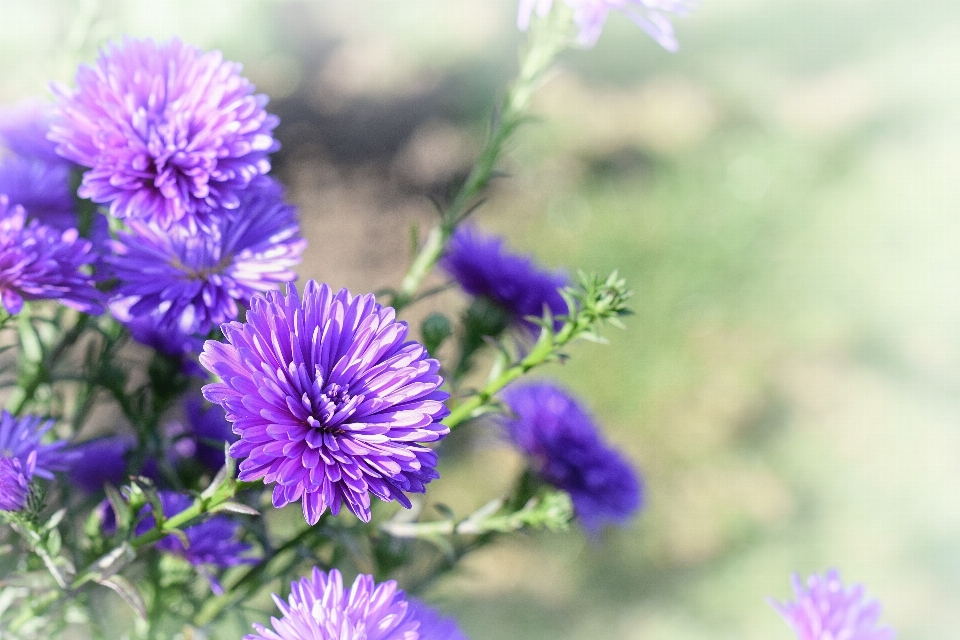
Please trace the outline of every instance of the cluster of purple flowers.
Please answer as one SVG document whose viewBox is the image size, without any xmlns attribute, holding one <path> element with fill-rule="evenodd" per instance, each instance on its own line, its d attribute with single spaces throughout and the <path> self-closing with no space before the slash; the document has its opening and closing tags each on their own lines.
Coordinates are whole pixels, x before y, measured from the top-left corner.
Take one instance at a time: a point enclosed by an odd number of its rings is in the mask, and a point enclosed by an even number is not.
<svg viewBox="0 0 960 640">
<path fill-rule="evenodd" d="M 350 589 L 345 589 L 342 576 L 336 568 L 327 573 L 314 568 L 311 575 L 291 583 L 291 592 L 286 602 L 274 595 L 274 601 L 282 613 L 282 618 L 271 617 L 272 630 L 256 622 L 253 626 L 257 633 L 245 636 L 243 640 L 309 640 L 325 638 L 365 638 L 371 640 L 467 640 L 454 620 L 442 616 L 422 602 L 406 598 L 394 580 L 376 584 L 370 575 L 359 574 Z"/>
<path fill-rule="evenodd" d="M 798 574 L 792 578 L 796 601 L 784 603 L 772 602 L 773 606 L 795 631 L 799 640 L 893 640 L 896 635 L 894 630 L 878 626 L 881 609 L 879 602 L 866 599 L 864 588 L 858 584 L 845 589 L 837 570 L 830 570 L 824 576 L 812 575 L 804 586 Z"/>
</svg>

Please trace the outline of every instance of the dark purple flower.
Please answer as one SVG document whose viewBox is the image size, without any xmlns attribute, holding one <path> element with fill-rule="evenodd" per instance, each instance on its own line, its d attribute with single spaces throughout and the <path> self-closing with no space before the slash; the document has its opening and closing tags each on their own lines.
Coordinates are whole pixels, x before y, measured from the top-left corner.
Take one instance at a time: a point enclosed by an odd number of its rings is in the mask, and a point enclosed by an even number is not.
<svg viewBox="0 0 960 640">
<path fill-rule="evenodd" d="M 38 416 L 29 415 L 16 417 L 4 410 L 0 414 L 0 456 L 18 458 L 25 469 L 29 466 L 35 467 L 29 473 L 47 479 L 53 479 L 52 471 L 65 471 L 76 457 L 75 453 L 65 449 L 67 442 L 63 440 L 58 440 L 48 444 L 41 444 L 41 439 L 53 426 L 53 420 L 45 420 Z M 28 458 L 35 456 L 34 465 L 28 465 Z"/>
<path fill-rule="evenodd" d="M 603 442 L 597 427 L 582 406 L 566 392 L 550 382 L 538 381 L 513 385 L 500 393 L 514 416 L 502 419 L 513 442 L 530 457 L 535 471 L 548 483 L 570 494 L 577 517 L 591 534 L 598 533 L 606 524 L 624 524 L 642 505 L 642 488 L 640 479 L 630 464 L 620 453 Z"/>
<path fill-rule="evenodd" d="M 36 459 L 36 452 L 32 450 L 23 464 L 19 458 L 4 455 L 0 455 L 0 511 L 19 511 L 26 506 L 30 490 L 29 485 L 34 472 L 34 466 Z"/>
<path fill-rule="evenodd" d="M 236 539 L 240 531 L 240 525 L 224 516 L 214 516 L 201 523 L 186 527 L 182 530 L 190 543 L 186 548 L 178 536 L 169 535 L 157 542 L 156 548 L 175 555 L 181 556 L 193 565 L 211 565 L 218 568 L 225 568 L 254 561 L 243 555 L 250 550 L 251 546 Z M 194 500 L 188 496 L 171 491 L 159 491 L 159 496 L 165 519 L 174 516 L 191 506 Z M 151 508 L 148 504 L 142 511 L 145 516 L 135 527 L 135 535 L 141 535 L 153 529 L 156 523 Z"/>
<path fill-rule="evenodd" d="M 18 157 L 10 157 L 0 161 L 0 194 L 7 195 L 10 205 L 22 205 L 30 218 L 36 218 L 42 223 L 62 231 L 76 227 L 78 223 L 77 215 L 69 185 L 69 167 L 62 163 L 54 164 Z"/>
<path fill-rule="evenodd" d="M 219 51 L 205 53 L 176 39 L 160 43 L 126 38 L 119 44 L 108 44 L 93 67 L 81 66 L 76 77 L 77 91 L 60 86 L 53 87 L 59 104 L 48 136 L 61 156 L 88 168 L 78 194 L 99 203 L 109 203 L 112 216 L 151 221 L 164 229 L 181 220 L 189 226 L 205 225 L 214 211 L 239 207 L 239 194 L 255 178 L 270 170 L 269 153 L 280 147 L 271 134 L 279 120 L 265 111 L 267 96 L 253 94 L 254 86 L 239 74 L 241 65 L 224 61 Z"/>
<path fill-rule="evenodd" d="M 669 51 L 676 51 L 678 46 L 672 25 L 665 13 L 672 13 L 678 15 L 687 15 L 695 3 L 691 0 L 564 0 L 573 11 L 573 19 L 578 31 L 578 43 L 586 47 L 593 47 L 598 39 L 608 16 L 611 11 L 620 11 L 645 31 L 659 44 Z M 521 0 L 518 16 L 518 27 L 525 32 L 534 13 L 542 17 L 548 14 L 553 5 L 553 0 Z"/>
<path fill-rule="evenodd" d="M 120 485 L 128 478 L 126 457 L 135 448 L 136 442 L 134 436 L 113 436 L 86 441 L 74 446 L 71 450 L 77 455 L 67 471 L 72 483 L 89 493 L 101 492 L 104 484 Z M 149 477 L 157 477 L 156 464 L 151 461 L 142 474 Z"/>
<path fill-rule="evenodd" d="M 35 220 L 27 222 L 25 210 L 20 205 L 10 206 L 6 195 L 0 195 L 0 299 L 8 312 L 12 314 L 19 313 L 25 300 L 53 299 L 84 312 L 97 314 L 102 312 L 101 295 L 94 286 L 93 278 L 83 269 L 97 258 L 89 241 L 79 238 L 75 228 L 60 232 Z"/>
<path fill-rule="evenodd" d="M 281 186 L 269 178 L 261 178 L 240 194 L 240 206 L 226 213 L 207 229 L 195 229 L 179 226 L 165 230 L 151 223 L 130 222 L 132 233 L 121 233 L 118 240 L 112 243 L 115 255 L 106 258 L 118 283 L 114 292 L 118 303 L 122 304 L 131 318 L 147 316 L 157 330 L 192 335 L 205 335 L 220 324 L 237 319 L 239 303 L 247 304 L 252 294 L 276 288 L 278 284 L 292 282 L 297 277 L 292 268 L 299 262 L 307 241 L 300 237 L 294 208 L 283 202 Z"/>
<path fill-rule="evenodd" d="M 0 145 L 21 158 L 39 161 L 44 164 L 61 166 L 69 170 L 72 165 L 57 154 L 56 145 L 47 138 L 52 116 L 52 104 L 37 101 L 28 101 L 0 111 Z"/>
<path fill-rule="evenodd" d="M 243 640 L 323 640 L 327 639 L 400 640 L 419 640 L 418 622 L 409 615 L 409 607 L 395 581 L 387 581 L 376 585 L 372 576 L 361 574 L 345 592 L 342 575 L 334 568 L 327 574 L 314 567 L 311 575 L 291 583 L 291 592 L 286 603 L 274 594 L 273 598 L 282 614 L 282 618 L 271 617 L 272 630 L 256 623 L 252 626 L 258 633 L 245 636 Z"/>
<path fill-rule="evenodd" d="M 328 506 L 335 515 L 343 503 L 364 522 L 370 519 L 370 492 L 384 501 L 396 500 L 408 508 L 410 503 L 404 492 L 425 492 L 424 484 L 435 478 L 436 453 L 422 445 L 442 438 L 450 431 L 439 421 L 449 413 L 443 403 L 449 395 L 441 390 L 440 366 L 419 343 L 407 340 L 407 323 L 396 321 L 394 309 L 380 306 L 371 295 L 353 296 L 344 288 L 335 294 L 327 285 L 309 281 L 300 297 L 292 284 L 285 295 L 275 291 L 254 297 L 244 323 L 231 322 L 222 327 L 227 344 L 207 340 L 199 362 L 222 380 L 202 389 L 208 401 L 221 405 L 240 440 L 230 447 L 230 456 L 241 459 L 239 479 L 245 482 L 261 478 L 267 483 L 276 483 L 272 501 L 277 508 L 302 498 L 303 513 L 308 523 L 315 524 Z"/>
<path fill-rule="evenodd" d="M 771 600 L 771 604 L 793 628 L 799 640 L 892 640 L 896 634 L 892 629 L 878 627 L 881 608 L 879 602 L 865 599 L 864 589 L 860 584 L 845 589 L 837 570 L 832 569 L 823 576 L 814 575 L 809 578 L 805 587 L 798 574 L 794 574 L 792 579 L 796 602 L 781 603 Z"/>
<path fill-rule="evenodd" d="M 535 325 L 523 321 L 528 316 L 541 317 L 546 306 L 554 316 L 568 314 L 568 308 L 558 290 L 570 283 L 567 276 L 560 272 L 547 272 L 540 269 L 529 256 L 514 255 L 505 250 L 503 238 L 485 235 L 465 225 L 456 230 L 439 265 L 470 295 L 487 297 L 505 311 L 514 321 L 534 329 Z"/>
<path fill-rule="evenodd" d="M 431 607 L 416 598 L 407 598 L 408 616 L 419 622 L 418 632 L 419 636 L 418 640 L 468 640 L 466 636 L 461 630 L 456 621 L 452 618 L 444 616 Z"/>
<path fill-rule="evenodd" d="M 199 462 L 212 471 L 220 469 L 225 464 L 225 443 L 233 443 L 237 441 L 238 437 L 232 430 L 230 422 L 226 419 L 222 408 L 218 406 L 204 407 L 200 401 L 191 399 L 185 403 L 186 416 L 196 441 L 195 457 Z"/>
</svg>

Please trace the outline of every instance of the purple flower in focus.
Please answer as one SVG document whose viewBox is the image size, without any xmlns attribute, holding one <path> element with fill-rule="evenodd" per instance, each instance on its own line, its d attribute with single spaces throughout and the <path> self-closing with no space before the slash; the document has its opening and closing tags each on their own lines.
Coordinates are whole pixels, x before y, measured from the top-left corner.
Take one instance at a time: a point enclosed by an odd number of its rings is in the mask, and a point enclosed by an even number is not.
<svg viewBox="0 0 960 640">
<path fill-rule="evenodd" d="M 41 439 L 53 426 L 53 420 L 45 420 L 38 416 L 29 415 L 16 417 L 4 410 L 0 414 L 0 456 L 19 459 L 24 468 L 31 467 L 30 474 L 47 479 L 53 479 L 53 471 L 65 471 L 77 456 L 74 452 L 65 450 L 67 443 L 64 439 L 47 444 L 40 444 Z M 32 465 L 28 465 L 28 461 L 31 456 L 35 457 Z"/>
<path fill-rule="evenodd" d="M 695 3 L 691 0 L 564 0 L 573 11 L 573 19 L 578 31 L 578 43 L 585 47 L 592 47 L 596 44 L 609 13 L 614 10 L 619 11 L 648 33 L 656 42 L 669 51 L 675 51 L 679 48 L 672 25 L 666 14 L 686 15 Z M 553 0 L 521 0 L 518 15 L 518 27 L 524 31 L 528 29 L 532 15 L 547 16 L 553 5 Z"/>
<path fill-rule="evenodd" d="M 110 204 L 110 213 L 116 217 L 150 221 L 164 229 L 181 220 L 191 227 L 207 224 L 213 211 L 238 208 L 241 193 L 253 179 L 270 171 L 269 153 L 280 147 L 271 134 L 279 120 L 265 111 L 267 96 L 253 94 L 254 86 L 240 75 L 239 64 L 224 61 L 219 51 L 205 53 L 176 39 L 161 43 L 125 38 L 121 44 L 108 44 L 93 67 L 81 66 L 76 76 L 77 91 L 60 86 L 53 87 L 58 101 L 55 118 L 48 135 L 60 155 L 88 168 L 78 194 L 95 202 Z"/>
<path fill-rule="evenodd" d="M 11 315 L 19 313 L 25 300 L 53 299 L 84 312 L 96 314 L 102 312 L 101 294 L 94 286 L 93 278 L 82 270 L 96 259 L 90 242 L 79 238 L 75 228 L 60 232 L 35 220 L 27 222 L 25 210 L 20 205 L 10 206 L 6 195 L 0 195 L 0 300 Z"/>
<path fill-rule="evenodd" d="M 227 344 L 207 340 L 199 362 L 222 381 L 203 387 L 204 397 L 222 406 L 239 439 L 230 449 L 230 456 L 241 459 L 239 480 L 248 481 L 263 478 L 265 483 L 274 483 L 273 504 L 278 508 L 301 498 L 305 520 L 314 525 L 328 507 L 336 515 L 343 503 L 362 520 L 370 521 L 370 492 L 384 501 L 396 500 L 409 509 L 410 503 L 404 492 L 425 492 L 424 484 L 435 478 L 436 453 L 422 445 L 442 438 L 450 431 L 439 421 L 449 413 L 443 403 L 448 394 L 440 390 L 439 365 L 420 344 L 406 340 L 408 325 L 395 320 L 395 310 L 377 303 L 372 295 L 353 296 L 344 288 L 335 294 L 327 285 L 309 281 L 300 297 L 292 284 L 285 295 L 275 291 L 254 297 L 244 323 L 231 322 L 222 327 Z"/>
<path fill-rule="evenodd" d="M 846 590 L 836 569 L 828 571 L 824 576 L 813 575 L 809 578 L 805 587 L 798 574 L 794 574 L 792 579 L 796 602 L 781 603 L 771 600 L 771 604 L 777 611 L 793 628 L 799 640 L 892 640 L 896 634 L 892 629 L 878 627 L 881 610 L 878 601 L 866 600 L 863 587 L 857 584 Z"/>
<path fill-rule="evenodd" d="M 252 558 L 242 556 L 250 550 L 251 546 L 236 539 L 240 529 L 239 524 L 224 516 L 214 516 L 201 523 L 187 527 L 182 530 L 190 543 L 186 548 L 177 536 L 169 535 L 157 542 L 156 548 L 175 555 L 181 556 L 193 565 L 211 565 L 218 568 L 223 568 L 253 562 Z M 169 518 L 183 511 L 192 505 L 193 499 L 188 496 L 171 491 L 159 491 L 159 496 L 165 519 Z M 142 511 L 145 516 L 135 527 L 134 535 L 141 535 L 153 529 L 156 523 L 151 507 L 147 504 Z"/>
<path fill-rule="evenodd" d="M 271 617 L 272 630 L 257 623 L 253 625 L 258 634 L 245 635 L 244 640 L 324 640 L 328 639 L 347 640 L 417 640 L 424 637 L 418 633 L 418 622 L 409 615 L 409 606 L 394 580 L 376 584 L 372 576 L 360 574 L 348 591 L 344 589 L 342 574 L 334 568 L 327 574 L 314 567 L 311 575 L 291 584 L 291 592 L 286 603 L 274 594 L 273 598 L 282 614 L 282 618 Z"/>
<path fill-rule="evenodd" d="M 407 598 L 408 616 L 417 621 L 420 625 L 418 629 L 419 636 L 418 640 L 468 640 L 453 618 L 443 616 L 433 608 L 414 598 Z"/>
<path fill-rule="evenodd" d="M 34 472 L 34 467 L 36 459 L 36 452 L 32 451 L 28 456 L 25 463 L 21 463 L 20 459 L 0 454 L 0 511 L 17 511 L 22 509 L 26 506 L 29 495 L 29 484 Z"/>
<path fill-rule="evenodd" d="M 190 229 L 180 225 L 166 230 L 150 223 L 130 222 L 132 233 L 121 233 L 118 240 L 112 243 L 115 255 L 106 258 L 118 283 L 114 291 L 117 297 L 113 305 L 122 304 L 130 318 L 147 317 L 159 332 L 204 335 L 220 324 L 237 319 L 239 302 L 247 305 L 252 294 L 275 288 L 278 284 L 291 282 L 297 277 L 292 268 L 299 262 L 307 242 L 300 236 L 294 208 L 283 202 L 281 186 L 269 178 L 261 178 L 240 194 L 240 205 L 236 210 L 227 212 L 208 229 Z"/>
<path fill-rule="evenodd" d="M 630 464 L 620 453 L 603 442 L 595 424 L 583 407 L 564 390 L 546 381 L 510 385 L 500 395 L 514 415 L 502 421 L 514 443 L 531 458 L 534 470 L 548 483 L 570 494 L 577 517 L 590 534 L 595 534 L 608 524 L 624 524 L 642 505 L 642 487 L 640 479 Z"/>
<path fill-rule="evenodd" d="M 52 104 L 35 101 L 29 101 L 0 111 L 0 144 L 10 152 L 21 158 L 37 161 L 50 166 L 60 166 L 69 171 L 72 165 L 56 153 L 56 144 L 47 139 L 52 117 Z"/>
<path fill-rule="evenodd" d="M 558 290 L 569 284 L 568 277 L 561 272 L 552 273 L 541 270 L 530 257 L 511 254 L 504 249 L 504 239 L 494 236 L 487 236 L 469 227 L 463 226 L 456 230 L 439 265 L 470 295 L 486 297 L 506 312 L 514 321 L 535 330 L 536 326 L 523 319 L 529 316 L 542 317 L 544 306 L 548 307 L 554 316 L 567 315 L 568 308 Z"/>
</svg>

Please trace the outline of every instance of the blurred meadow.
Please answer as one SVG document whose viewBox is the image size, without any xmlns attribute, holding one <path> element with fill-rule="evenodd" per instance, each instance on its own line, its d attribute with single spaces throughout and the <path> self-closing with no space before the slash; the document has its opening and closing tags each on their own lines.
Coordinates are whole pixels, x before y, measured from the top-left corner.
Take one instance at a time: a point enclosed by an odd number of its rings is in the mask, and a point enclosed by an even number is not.
<svg viewBox="0 0 960 640">
<path fill-rule="evenodd" d="M 594 51 L 570 51 L 534 103 L 538 118 L 520 131 L 503 165 L 509 176 L 498 181 L 474 220 L 550 266 L 601 271 L 619 268 L 636 292 L 627 331 L 609 330 L 609 346 L 579 345 L 568 365 L 546 369 L 583 397 L 646 478 L 647 507 L 631 527 L 589 541 L 579 529 L 512 540 L 481 551 L 424 595 L 460 620 L 471 639 L 788 640 L 792 634 L 764 600 L 789 596 L 789 575 L 836 568 L 885 604 L 883 618 L 905 640 L 948 640 L 960 630 L 960 225 L 960 3 L 942 0 L 704 0 L 695 14 L 676 22 L 682 50 L 670 55 L 624 19 L 613 17 Z M 0 105 L 47 94 L 48 79 L 70 82 L 77 62 L 92 60 L 99 45 L 124 35 L 180 38 L 240 62 L 281 119 L 276 167 L 312 243 L 299 273 L 362 293 L 397 284 L 409 258 L 410 225 L 427 228 L 434 213 L 427 194 L 439 195 L 468 168 L 517 59 L 516 0 L 321 1 L 241 0 L 0 0 Z M 518 461 L 481 423 L 454 439 L 449 459 L 427 497 L 466 511 L 504 489 Z M 430 308 L 413 308 L 412 324 Z"/>
</svg>

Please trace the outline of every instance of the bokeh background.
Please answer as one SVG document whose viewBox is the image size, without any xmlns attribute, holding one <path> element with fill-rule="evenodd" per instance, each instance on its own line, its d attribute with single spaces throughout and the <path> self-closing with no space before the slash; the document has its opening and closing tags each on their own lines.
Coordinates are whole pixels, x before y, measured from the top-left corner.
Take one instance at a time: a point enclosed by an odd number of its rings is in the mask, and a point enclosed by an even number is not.
<svg viewBox="0 0 960 640">
<path fill-rule="evenodd" d="M 787 597 L 792 570 L 806 574 L 836 567 L 885 603 L 884 619 L 905 639 L 953 640 L 960 631 L 960 229 L 960 3 L 947 0 L 706 0 L 691 17 L 677 22 L 681 51 L 669 55 L 624 19 L 613 18 L 594 51 L 571 51 L 534 103 L 538 119 L 521 130 L 502 165 L 511 175 L 497 182 L 475 220 L 550 266 L 623 272 L 637 293 L 627 332 L 609 331 L 610 346 L 580 345 L 569 365 L 548 370 L 587 400 L 611 437 L 636 463 L 647 483 L 648 506 L 632 526 L 590 541 L 579 531 L 509 540 L 478 553 L 426 595 L 458 618 L 472 639 L 787 640 L 792 634 L 765 603 L 766 596 Z M 493 107 L 516 67 L 515 0 L 300 0 L 0 0 L 0 105 L 47 94 L 48 79 L 70 82 L 77 61 L 92 61 L 98 46 L 123 34 L 181 38 L 240 62 L 282 120 L 276 165 L 312 242 L 300 273 L 360 292 L 396 284 L 408 261 L 409 226 L 431 224 L 433 195 L 464 172 L 480 145 Z M 517 459 L 494 439 L 476 437 L 474 455 L 448 464 L 432 498 L 473 509 L 505 487 Z M 437 304 L 462 304 L 453 293 Z"/>
</svg>

